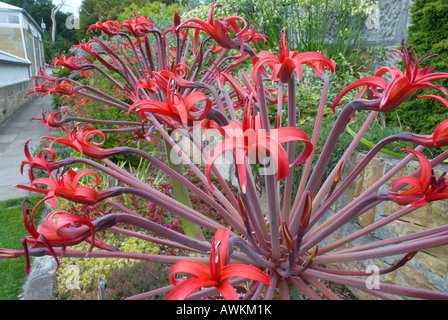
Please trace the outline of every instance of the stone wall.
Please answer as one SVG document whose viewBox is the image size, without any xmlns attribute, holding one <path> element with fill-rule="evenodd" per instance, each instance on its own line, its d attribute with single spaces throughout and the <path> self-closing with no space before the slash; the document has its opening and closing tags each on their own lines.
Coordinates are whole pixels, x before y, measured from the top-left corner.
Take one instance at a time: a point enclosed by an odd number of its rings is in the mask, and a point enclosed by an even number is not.
<svg viewBox="0 0 448 320">
<path fill-rule="evenodd" d="M 448 245 L 437 248 L 421 251 L 403 267 L 389 274 L 380 276 L 381 283 L 391 283 L 442 291 L 448 291 Z M 345 247 L 351 247 L 360 245 L 374 241 L 392 238 L 448 224 L 448 200 L 441 200 L 420 208 L 394 222 L 364 236 Z M 399 159 L 382 155 L 373 159 L 367 167 L 347 190 L 339 202 L 333 207 L 335 211 L 342 208 L 347 203 L 361 194 L 361 192 L 370 186 L 397 164 Z M 383 202 L 383 203 L 363 214 L 351 223 L 342 228 L 331 237 L 331 241 L 336 240 L 359 230 L 397 211 L 403 207 L 391 202 Z M 392 265 L 404 255 L 381 259 L 369 260 L 353 263 L 345 263 L 338 266 L 343 269 L 348 269 L 365 271 L 368 265 L 376 265 L 381 269 Z M 413 161 L 383 187 L 388 188 L 393 181 L 400 176 L 408 175 L 420 168 L 418 161 Z M 365 155 L 361 153 L 354 153 L 348 162 L 343 174 L 347 176 Z M 433 170 L 437 179 L 443 172 L 448 171 L 448 166 L 442 165 Z M 363 299 L 371 299 L 373 297 L 355 289 L 354 293 Z"/>
<path fill-rule="evenodd" d="M 36 96 L 33 94 L 24 99 L 24 97 L 30 88 L 34 87 L 34 81 L 30 80 L 25 81 L 17 83 L 7 86 L 0 88 L 0 124 L 2 123 L 12 115 L 24 105 L 28 101 Z"/>
<path fill-rule="evenodd" d="M 384 65 L 393 66 L 402 59 L 396 54 L 389 51 L 393 49 L 401 48 L 402 41 L 407 39 L 407 30 L 410 23 L 411 17 L 410 9 L 414 0 L 379 0 L 377 6 L 367 20 L 360 34 L 361 44 L 362 47 L 367 47 L 378 44 L 385 50 L 382 57 L 375 59 L 372 66 L 372 71 L 375 71 Z"/>
<path fill-rule="evenodd" d="M 373 11 L 367 20 L 361 32 L 361 42 L 365 45 L 372 45 L 379 42 L 386 48 L 393 48 L 401 45 L 402 40 L 406 40 L 407 34 L 407 30 L 410 20 L 410 7 L 413 1 L 411 0 L 379 0 L 378 5 Z"/>
</svg>

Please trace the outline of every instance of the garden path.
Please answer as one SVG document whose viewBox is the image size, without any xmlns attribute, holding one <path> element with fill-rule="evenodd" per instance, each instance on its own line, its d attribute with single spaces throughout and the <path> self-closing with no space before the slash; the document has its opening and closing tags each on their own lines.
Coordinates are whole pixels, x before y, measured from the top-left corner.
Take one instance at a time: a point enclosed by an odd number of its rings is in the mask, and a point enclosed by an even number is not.
<svg viewBox="0 0 448 320">
<path fill-rule="evenodd" d="M 30 181 L 27 174 L 21 175 L 20 170 L 21 161 L 26 160 L 24 152 L 24 146 L 27 140 L 31 139 L 29 145 L 31 150 L 38 146 L 41 137 L 49 133 L 45 126 L 37 121 L 31 121 L 32 117 L 42 118 L 42 112 L 44 109 L 51 111 L 51 97 L 47 95 L 42 98 L 36 97 L 28 102 L 12 116 L 0 125 L 0 201 L 8 199 L 22 197 L 31 194 L 31 192 L 12 186 L 16 184 L 21 184 L 30 186 Z"/>
<path fill-rule="evenodd" d="M 37 194 L 13 186 L 16 184 L 21 184 L 31 186 L 27 172 L 22 176 L 20 170 L 21 162 L 26 159 L 24 152 L 24 146 L 27 140 L 31 139 L 29 145 L 31 150 L 38 146 L 41 137 L 49 133 L 45 126 L 37 121 L 31 121 L 32 117 L 42 118 L 42 111 L 47 110 L 51 111 L 51 97 L 47 95 L 42 98 L 36 97 L 28 102 L 10 118 L 0 125 L 0 201 Z M 52 300 L 55 283 L 55 275 L 47 273 L 55 268 L 55 260 L 50 256 L 38 257 L 33 259 L 31 272 L 28 276 L 20 300 Z M 26 165 L 25 170 L 29 169 Z"/>
</svg>

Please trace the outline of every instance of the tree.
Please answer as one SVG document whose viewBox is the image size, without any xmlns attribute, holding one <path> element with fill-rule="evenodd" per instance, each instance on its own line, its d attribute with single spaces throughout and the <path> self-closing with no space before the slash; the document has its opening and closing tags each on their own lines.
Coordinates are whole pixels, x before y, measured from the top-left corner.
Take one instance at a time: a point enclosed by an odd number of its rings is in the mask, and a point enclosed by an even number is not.
<svg viewBox="0 0 448 320">
<path fill-rule="evenodd" d="M 51 14 L 52 28 L 51 39 L 53 43 L 55 42 L 56 30 L 56 15 L 61 8 L 65 5 L 65 0 L 63 0 L 61 3 L 51 9 Z"/>
</svg>

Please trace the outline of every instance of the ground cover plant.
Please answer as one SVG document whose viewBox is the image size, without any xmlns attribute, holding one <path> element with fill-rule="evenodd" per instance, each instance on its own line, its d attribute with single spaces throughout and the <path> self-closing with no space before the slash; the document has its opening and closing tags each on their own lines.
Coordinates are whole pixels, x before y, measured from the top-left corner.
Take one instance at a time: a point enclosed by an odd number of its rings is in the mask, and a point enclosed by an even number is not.
<svg viewBox="0 0 448 320">
<path fill-rule="evenodd" d="M 433 201 L 445 199 L 448 195 L 445 176 L 435 177 L 432 169 L 448 157 L 448 151 L 430 160 L 422 154 L 423 149 L 445 146 L 448 142 L 447 121 L 442 122 L 433 133 L 422 135 L 406 132 L 391 135 L 378 143 L 345 179 L 340 176 L 344 164 L 378 114 L 391 111 L 422 88 L 447 91 L 434 83 L 448 75 L 429 68 L 419 69 L 419 63 L 430 56 L 419 58 L 404 43 L 402 50 L 394 50 L 405 62 L 405 70 L 384 66 L 372 76 L 359 79 L 346 87 L 331 101 L 327 101 L 330 78 L 336 67 L 335 61 L 318 52 L 301 52 L 290 50 L 284 30 L 280 34 L 277 54 L 266 51 L 255 52 L 250 45 L 267 39 L 238 16 L 216 19 L 213 14 L 221 6 L 212 4 L 207 21 L 193 18 L 183 21 L 175 14 L 173 27 L 165 30 L 157 30 L 147 17 L 136 15 L 122 22 L 101 19 L 89 29 L 101 30 L 106 36 L 122 39 L 112 46 L 98 37 L 75 46 L 86 53 L 82 56 L 61 55 L 53 64 L 74 70 L 94 72 L 113 84 L 119 94 L 111 95 L 87 84 L 65 77 L 58 78 L 48 75 L 43 67 L 30 94 L 80 95 L 120 110 L 122 119 L 106 120 L 66 117 L 60 112 L 46 112 L 39 120 L 50 129 L 58 128 L 66 133 L 64 137 L 43 136 L 51 144 L 33 157 L 25 146 L 26 166 L 33 187 L 16 186 L 42 194 L 46 197 L 34 206 L 23 203 L 24 224 L 30 235 L 22 240 L 23 250 L 0 249 L 0 258 L 46 255 L 72 257 L 129 258 L 170 265 L 169 284 L 129 298 L 142 299 L 163 295 L 167 299 L 212 299 L 219 295 L 225 299 L 291 299 L 291 292 L 298 292 L 311 299 L 339 299 L 321 280 L 354 287 L 384 299 L 404 297 L 446 299 L 448 293 L 385 283 L 373 288 L 366 281 L 372 273 L 344 268 L 344 262 L 398 255 L 399 260 L 389 267 L 379 270 L 380 274 L 390 273 L 404 265 L 421 250 L 448 244 L 447 225 L 347 249 L 344 245 Z M 404 150 L 406 157 L 383 177 L 327 220 L 320 219 L 380 150 L 397 141 L 412 142 L 416 148 Z M 310 136 L 300 129 L 296 95 L 305 68 L 309 68 L 322 83 L 313 132 Z M 357 233 L 322 246 L 322 242 L 347 223 L 382 202 L 394 202 L 402 208 Z M 167 193 L 141 179 L 130 170 L 110 160 L 112 156 L 130 154 L 144 159 L 172 180 L 172 190 Z M 133 195 L 148 202 L 148 208 L 160 208 L 178 218 L 182 231 L 139 214 L 132 207 L 113 201 L 123 195 Z M 105 232 L 120 233 L 170 248 L 159 253 L 127 252 L 96 236 Z M 350 120 L 358 113 L 367 113 L 365 122 L 329 174 L 325 175 L 334 147 Z M 61 211 L 60 199 L 84 205 L 102 204 L 120 210 L 106 213 L 78 214 Z M 113 130 L 134 132 L 141 146 L 133 147 L 122 144 L 107 148 L 101 147 Z M 327 102 L 337 118 L 318 156 L 315 153 Z M 379 189 L 414 158 L 419 161 L 421 168 L 413 174 L 396 179 L 390 188 Z M 163 138 L 164 155 L 153 155 L 145 151 L 143 145 L 156 133 Z M 35 227 L 34 212 L 45 203 L 54 209 L 39 226 Z M 59 159 L 53 148 L 58 143 L 73 149 L 82 155 Z M 234 165 L 236 187 L 232 187 L 220 172 L 226 162 Z M 204 208 L 192 207 L 190 193 L 196 196 L 217 213 L 210 217 Z M 446 106 L 448 102 L 438 95 L 424 95 L 419 99 L 433 99 Z M 300 181 L 294 188 L 294 175 L 300 167 Z M 96 129 L 102 124 L 115 125 L 116 129 Z M 118 182 L 113 187 L 103 182 L 109 177 Z M 341 270 L 328 267 L 329 263 L 341 263 Z M 37 170 L 46 172 L 46 177 L 34 177 Z M 83 242 L 88 242 L 88 248 L 71 247 Z M 134 115 L 132 122 L 124 117 L 129 114 Z"/>
<path fill-rule="evenodd" d="M 0 246 L 15 249 L 21 249 L 21 244 L 17 242 L 17 239 L 24 237 L 28 234 L 23 224 L 23 220 L 21 217 L 23 198 L 17 198 L 15 199 L 10 199 L 0 202 L 0 208 L 1 212 L 0 219 L 0 233 L 3 237 L 0 237 Z M 22 287 L 25 282 L 26 275 L 23 271 L 26 264 L 24 257 L 10 261 L 0 260 L 0 277 L 2 280 L 0 284 L 0 300 L 18 300 Z M 42 196 L 34 196 L 27 199 L 27 200 L 35 204 L 42 199 Z M 39 216 L 43 208 L 40 208 L 36 215 Z"/>
</svg>

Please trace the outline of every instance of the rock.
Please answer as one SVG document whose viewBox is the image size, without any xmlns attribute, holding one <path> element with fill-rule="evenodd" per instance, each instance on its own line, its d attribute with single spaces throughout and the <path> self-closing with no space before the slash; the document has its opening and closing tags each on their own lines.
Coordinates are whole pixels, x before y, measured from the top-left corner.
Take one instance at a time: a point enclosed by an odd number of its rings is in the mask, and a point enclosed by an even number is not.
<svg viewBox="0 0 448 320">
<path fill-rule="evenodd" d="M 54 298 L 53 294 L 56 284 L 56 275 L 49 273 L 56 268 L 56 263 L 55 259 L 51 256 L 45 256 L 41 257 L 35 257 L 32 268 L 23 289 L 24 291 L 20 299 L 23 300 L 53 300 Z"/>
</svg>

